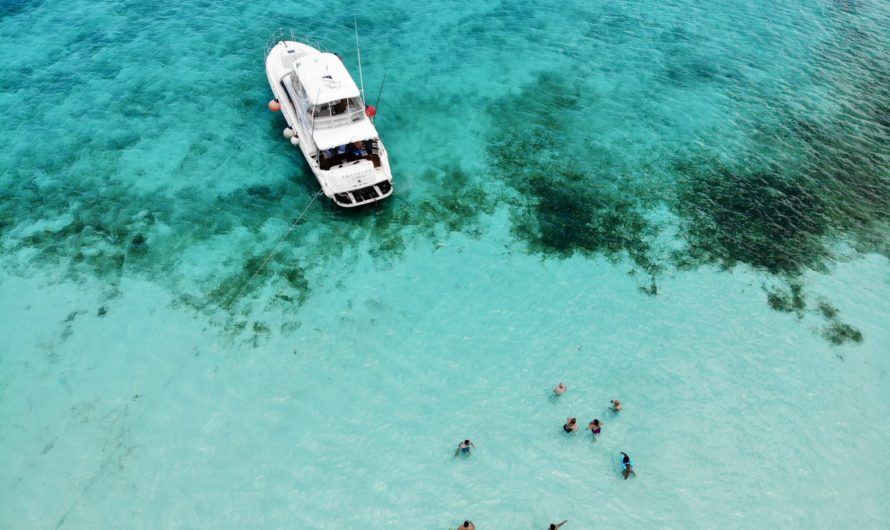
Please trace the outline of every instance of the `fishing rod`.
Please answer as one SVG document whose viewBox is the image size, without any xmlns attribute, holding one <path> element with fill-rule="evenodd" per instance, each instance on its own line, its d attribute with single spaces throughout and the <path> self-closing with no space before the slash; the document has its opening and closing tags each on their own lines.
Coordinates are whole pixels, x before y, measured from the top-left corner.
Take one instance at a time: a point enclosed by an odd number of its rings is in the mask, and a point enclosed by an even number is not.
<svg viewBox="0 0 890 530">
<path fill-rule="evenodd" d="M 382 91 L 387 75 L 385 72 L 378 92 L 378 94 L 377 99 L 373 108 L 374 108 L 374 113 L 376 116 L 377 107 L 378 109 L 380 98 L 381 100 Z"/>
</svg>

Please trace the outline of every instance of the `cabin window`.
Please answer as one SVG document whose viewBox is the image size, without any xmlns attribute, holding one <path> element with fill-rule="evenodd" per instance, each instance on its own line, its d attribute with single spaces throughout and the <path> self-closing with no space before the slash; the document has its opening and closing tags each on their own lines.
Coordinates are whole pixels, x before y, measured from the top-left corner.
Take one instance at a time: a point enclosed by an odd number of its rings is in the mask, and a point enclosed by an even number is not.
<svg viewBox="0 0 890 530">
<path fill-rule="evenodd" d="M 312 107 L 312 116 L 320 118 L 342 116 L 364 111 L 365 110 L 359 97 L 337 100 Z"/>
</svg>

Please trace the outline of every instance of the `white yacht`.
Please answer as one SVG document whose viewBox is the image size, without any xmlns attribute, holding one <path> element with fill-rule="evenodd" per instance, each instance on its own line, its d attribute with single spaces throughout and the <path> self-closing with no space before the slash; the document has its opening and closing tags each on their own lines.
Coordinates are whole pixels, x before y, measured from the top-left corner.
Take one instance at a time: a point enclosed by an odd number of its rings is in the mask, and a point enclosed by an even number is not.
<svg viewBox="0 0 890 530">
<path fill-rule="evenodd" d="M 269 102 L 270 110 L 280 110 L 288 125 L 283 134 L 295 145 L 299 147 L 326 195 L 341 207 L 355 207 L 384 199 L 393 193 L 392 176 L 387 153 L 372 120 L 376 109 L 365 106 L 361 92 L 338 56 L 297 41 L 291 33 L 290 38 L 273 35 L 265 59 L 267 75 L 275 100 Z"/>
</svg>

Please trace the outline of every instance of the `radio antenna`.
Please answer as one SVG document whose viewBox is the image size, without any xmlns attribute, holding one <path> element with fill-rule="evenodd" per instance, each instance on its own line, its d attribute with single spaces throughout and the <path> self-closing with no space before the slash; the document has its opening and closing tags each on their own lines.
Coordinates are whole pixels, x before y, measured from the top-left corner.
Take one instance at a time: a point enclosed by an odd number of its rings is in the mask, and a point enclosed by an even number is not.
<svg viewBox="0 0 890 530">
<path fill-rule="evenodd" d="M 354 18 L 355 38 L 356 42 L 356 46 L 358 61 L 361 89 L 362 98 L 363 104 L 365 99 L 365 92 L 363 83 L 362 64 L 360 51 L 358 34 L 357 27 L 357 20 L 358 19 Z"/>
</svg>

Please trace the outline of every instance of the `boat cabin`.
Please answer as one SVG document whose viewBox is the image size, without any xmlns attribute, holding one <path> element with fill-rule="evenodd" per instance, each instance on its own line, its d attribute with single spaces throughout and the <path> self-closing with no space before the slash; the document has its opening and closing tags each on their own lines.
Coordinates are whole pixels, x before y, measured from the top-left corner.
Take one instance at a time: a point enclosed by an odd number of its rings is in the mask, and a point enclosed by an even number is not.
<svg viewBox="0 0 890 530">
<path fill-rule="evenodd" d="M 330 53 L 321 53 L 307 56 L 294 63 L 292 81 L 296 99 L 304 113 L 315 121 L 314 128 L 325 128 L 336 127 L 365 119 L 365 109 L 360 92 L 339 57 Z"/>
</svg>

